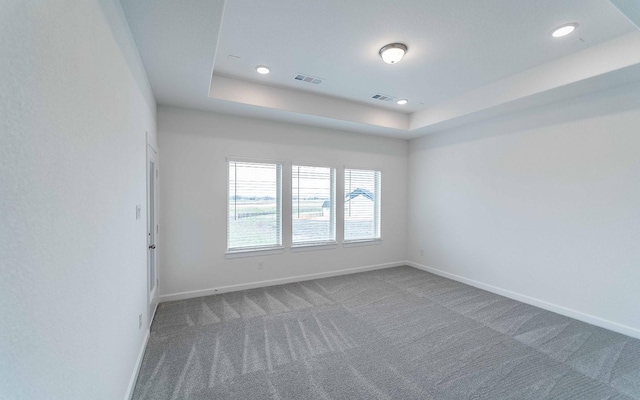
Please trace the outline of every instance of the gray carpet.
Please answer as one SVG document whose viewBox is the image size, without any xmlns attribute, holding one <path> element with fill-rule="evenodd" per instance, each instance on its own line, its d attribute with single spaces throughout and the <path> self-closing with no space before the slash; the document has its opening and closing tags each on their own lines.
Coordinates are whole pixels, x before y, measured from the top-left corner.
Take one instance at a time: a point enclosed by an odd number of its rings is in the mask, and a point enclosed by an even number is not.
<svg viewBox="0 0 640 400">
<path fill-rule="evenodd" d="M 375 271 L 160 304 L 134 393 L 134 399 L 492 399 L 640 399 L 640 341 L 409 267 L 399 267 Z"/>
</svg>

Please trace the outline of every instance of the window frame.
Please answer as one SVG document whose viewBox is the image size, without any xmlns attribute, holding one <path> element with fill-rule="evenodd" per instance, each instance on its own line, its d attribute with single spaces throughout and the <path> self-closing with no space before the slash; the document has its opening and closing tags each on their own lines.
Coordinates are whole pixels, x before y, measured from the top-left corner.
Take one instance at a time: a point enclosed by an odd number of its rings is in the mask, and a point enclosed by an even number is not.
<svg viewBox="0 0 640 400">
<path fill-rule="evenodd" d="M 343 247 L 354 247 L 373 244 L 379 244 L 382 240 L 382 231 L 381 227 L 382 213 L 381 195 L 382 187 L 382 169 L 374 167 L 367 167 L 351 166 L 345 165 L 342 172 L 343 172 L 342 214 L 343 220 L 342 232 L 343 236 Z M 345 195 L 347 184 L 347 170 L 373 171 L 377 174 L 377 178 L 375 184 L 374 220 L 373 218 L 375 236 L 366 238 L 350 239 L 346 238 L 346 203 Z"/>
<path fill-rule="evenodd" d="M 283 215 L 283 171 L 285 163 L 279 160 L 239 157 L 234 157 L 228 156 L 225 161 L 227 178 L 226 183 L 226 222 L 225 226 L 226 230 L 226 258 L 232 258 L 259 255 L 279 254 L 284 252 Z M 229 228 L 230 202 L 230 163 L 239 163 L 270 164 L 276 166 L 276 204 L 279 228 L 279 244 L 273 245 L 239 247 L 229 248 L 230 241 Z"/>
<path fill-rule="evenodd" d="M 291 201 L 291 247 L 292 251 L 300 251 L 318 249 L 331 249 L 337 247 L 338 242 L 337 239 L 338 228 L 337 223 L 337 185 L 338 169 L 334 166 L 325 164 L 305 162 L 299 162 L 293 161 L 290 163 L 291 171 L 290 177 L 291 181 L 290 192 L 289 196 Z M 330 222 L 332 229 L 333 239 L 304 242 L 295 242 L 293 235 L 293 225 L 294 221 L 293 214 L 293 170 L 294 166 L 304 167 L 327 168 L 329 169 L 331 174 L 330 189 L 332 200 L 332 206 L 330 218 Z"/>
</svg>

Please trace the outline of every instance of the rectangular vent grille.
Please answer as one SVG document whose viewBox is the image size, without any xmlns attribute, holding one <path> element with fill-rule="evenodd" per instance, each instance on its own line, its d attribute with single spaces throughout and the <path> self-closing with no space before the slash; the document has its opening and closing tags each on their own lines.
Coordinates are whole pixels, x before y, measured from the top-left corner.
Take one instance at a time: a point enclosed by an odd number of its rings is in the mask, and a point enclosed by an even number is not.
<svg viewBox="0 0 640 400">
<path fill-rule="evenodd" d="M 396 99 L 395 97 L 381 94 L 376 94 L 372 96 L 372 99 L 374 99 L 387 102 L 395 101 Z"/>
<path fill-rule="evenodd" d="M 303 74 L 297 74 L 294 78 L 294 79 L 299 81 L 304 82 L 315 84 L 319 84 L 323 82 L 323 79 Z"/>
</svg>

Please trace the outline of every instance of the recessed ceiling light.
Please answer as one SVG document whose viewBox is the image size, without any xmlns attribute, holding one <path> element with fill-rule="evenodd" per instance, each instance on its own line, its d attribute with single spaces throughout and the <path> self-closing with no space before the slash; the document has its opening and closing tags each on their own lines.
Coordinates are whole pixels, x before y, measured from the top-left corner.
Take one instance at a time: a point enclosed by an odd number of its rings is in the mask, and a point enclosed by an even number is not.
<svg viewBox="0 0 640 400">
<path fill-rule="evenodd" d="M 578 24 L 576 23 L 569 23 L 558 27 L 552 31 L 551 35 L 555 38 L 559 38 L 567 35 L 571 33 L 577 28 Z"/>
<path fill-rule="evenodd" d="M 404 105 L 408 103 L 408 100 L 406 99 L 401 99 L 397 101 L 397 104 L 400 105 Z"/>
<path fill-rule="evenodd" d="M 403 57 L 407 51 L 407 46 L 403 44 L 399 43 L 393 43 L 385 46 L 380 49 L 379 53 L 384 62 L 390 64 L 394 64 L 400 61 Z"/>
<path fill-rule="evenodd" d="M 256 71 L 260 74 L 268 74 L 270 71 L 269 67 L 263 65 L 260 65 L 256 66 Z"/>
</svg>

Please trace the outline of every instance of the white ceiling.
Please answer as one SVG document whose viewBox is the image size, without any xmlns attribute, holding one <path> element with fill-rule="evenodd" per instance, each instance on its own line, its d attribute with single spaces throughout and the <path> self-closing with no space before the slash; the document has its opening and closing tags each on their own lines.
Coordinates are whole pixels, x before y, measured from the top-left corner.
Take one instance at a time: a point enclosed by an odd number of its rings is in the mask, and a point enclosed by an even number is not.
<svg viewBox="0 0 640 400">
<path fill-rule="evenodd" d="M 257 0 L 121 0 L 158 103 L 398 137 L 409 138 L 591 91 L 640 79 L 640 31 L 615 7 L 606 0 L 409 0 L 390 2 L 386 0 L 322 0 L 301 2 L 294 0 L 261 1 Z M 410 48 L 399 65 L 384 64 L 378 54 L 379 47 L 392 42 L 402 42 Z M 573 34 L 557 40 L 550 36 L 551 29 L 567 22 L 576 22 L 580 25 Z M 370 99 L 376 92 L 409 100 L 409 105 L 401 106 Z M 319 85 L 301 82 L 293 78 L 299 72 L 324 79 Z M 268 65 L 272 72 L 264 76 L 255 73 L 255 65 Z M 639 7 L 627 6 L 631 11 L 622 8 L 630 19 Z"/>
</svg>

